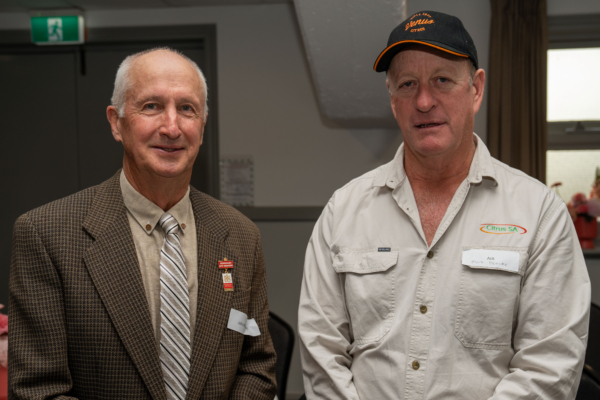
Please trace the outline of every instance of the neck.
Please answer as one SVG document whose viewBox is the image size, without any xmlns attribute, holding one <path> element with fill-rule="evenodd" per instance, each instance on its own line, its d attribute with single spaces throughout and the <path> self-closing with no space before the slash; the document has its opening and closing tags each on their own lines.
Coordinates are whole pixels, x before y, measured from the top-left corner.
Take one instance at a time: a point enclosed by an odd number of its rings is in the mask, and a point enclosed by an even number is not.
<svg viewBox="0 0 600 400">
<path fill-rule="evenodd" d="M 153 177 L 149 179 L 142 174 L 135 173 L 125 163 L 123 169 L 128 181 L 134 188 L 137 191 L 149 200 L 158 206 L 164 211 L 168 211 L 184 197 L 188 188 L 191 176 L 180 178 L 159 178 Z"/>
<path fill-rule="evenodd" d="M 468 175 L 475 151 L 475 145 L 472 140 L 468 140 L 464 149 L 462 149 L 448 156 L 439 156 L 425 157 L 415 153 L 405 145 L 404 167 L 409 180 L 413 186 L 418 186 L 430 192 L 435 192 L 444 191 L 451 188 L 455 189 Z"/>
</svg>

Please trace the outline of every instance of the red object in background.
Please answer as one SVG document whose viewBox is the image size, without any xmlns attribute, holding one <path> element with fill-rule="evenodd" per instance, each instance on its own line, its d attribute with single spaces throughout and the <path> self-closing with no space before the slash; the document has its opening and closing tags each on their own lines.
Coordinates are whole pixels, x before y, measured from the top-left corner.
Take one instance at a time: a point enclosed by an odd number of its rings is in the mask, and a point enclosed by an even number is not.
<svg viewBox="0 0 600 400">
<path fill-rule="evenodd" d="M 7 369 L 1 366 L 0 367 L 0 400 L 7 400 Z"/>
<path fill-rule="evenodd" d="M 597 228 L 597 219 L 593 219 L 590 221 L 586 220 L 584 217 L 578 216 L 574 223 L 575 227 L 582 249 L 594 249 L 594 239 L 596 238 L 598 229 Z"/>
</svg>

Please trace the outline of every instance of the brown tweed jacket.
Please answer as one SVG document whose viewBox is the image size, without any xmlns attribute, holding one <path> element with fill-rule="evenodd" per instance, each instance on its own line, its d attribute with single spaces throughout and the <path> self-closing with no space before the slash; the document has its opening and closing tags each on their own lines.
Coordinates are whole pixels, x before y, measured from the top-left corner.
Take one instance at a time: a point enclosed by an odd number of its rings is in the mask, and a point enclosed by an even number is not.
<svg viewBox="0 0 600 400">
<path fill-rule="evenodd" d="M 141 275 L 117 175 L 100 185 L 87 189 L 24 214 L 15 223 L 10 280 L 9 399 L 166 399 L 166 392 Z M 190 196 L 196 221 L 198 241 L 198 304 L 196 332 L 192 345 L 191 368 L 187 399 L 273 399 L 275 395 L 275 354 L 267 327 L 268 311 L 266 277 L 259 232 L 252 223 L 232 208 L 192 188 Z M 226 328 L 231 308 L 244 312 L 258 323 L 262 335 L 255 337 L 246 336 Z M 225 257 L 234 261 L 233 277 L 235 292 L 225 292 L 217 262 Z"/>
</svg>

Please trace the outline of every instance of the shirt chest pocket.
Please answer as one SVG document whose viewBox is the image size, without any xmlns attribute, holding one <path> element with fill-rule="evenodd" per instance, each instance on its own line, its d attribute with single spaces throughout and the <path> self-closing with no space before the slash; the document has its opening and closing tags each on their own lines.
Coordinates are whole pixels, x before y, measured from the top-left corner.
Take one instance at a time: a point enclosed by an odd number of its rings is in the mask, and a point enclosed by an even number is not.
<svg viewBox="0 0 600 400">
<path fill-rule="evenodd" d="M 333 267 L 341 277 L 344 287 L 346 306 L 349 314 L 352 333 L 355 343 L 362 344 L 378 341 L 389 332 L 395 308 L 394 277 L 393 279 L 394 267 L 398 259 L 398 250 L 380 251 L 376 248 L 370 249 L 341 248 L 334 254 Z"/>
<path fill-rule="evenodd" d="M 521 285 L 528 259 L 527 249 L 516 247 L 463 247 L 462 267 L 455 322 L 455 335 L 465 347 L 484 349 L 506 349 L 511 347 L 513 330 L 516 319 Z"/>
</svg>

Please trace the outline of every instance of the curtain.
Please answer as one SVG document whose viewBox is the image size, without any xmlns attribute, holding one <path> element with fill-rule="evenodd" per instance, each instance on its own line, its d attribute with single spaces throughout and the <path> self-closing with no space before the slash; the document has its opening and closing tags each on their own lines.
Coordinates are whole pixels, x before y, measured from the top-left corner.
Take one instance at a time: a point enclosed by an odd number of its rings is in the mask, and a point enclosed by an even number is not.
<svg viewBox="0 0 600 400">
<path fill-rule="evenodd" d="M 491 0 L 492 16 L 490 38 L 488 125 L 488 146 L 492 155 L 501 161 L 528 174 L 545 183 L 547 139 L 546 102 L 547 49 L 548 44 L 546 0 Z"/>
</svg>

